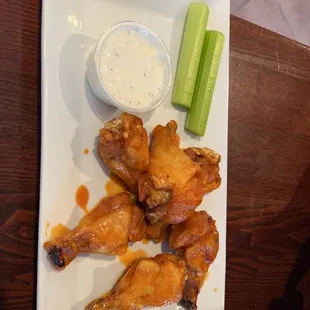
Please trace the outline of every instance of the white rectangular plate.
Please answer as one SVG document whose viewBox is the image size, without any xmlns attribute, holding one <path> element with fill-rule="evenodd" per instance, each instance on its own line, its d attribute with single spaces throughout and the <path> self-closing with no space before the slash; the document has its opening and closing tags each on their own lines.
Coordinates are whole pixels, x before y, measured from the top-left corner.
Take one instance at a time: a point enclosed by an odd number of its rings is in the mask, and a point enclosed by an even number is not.
<svg viewBox="0 0 310 310">
<path fill-rule="evenodd" d="M 97 154 L 95 139 L 104 123 L 117 115 L 121 112 L 97 101 L 89 89 L 85 79 L 85 70 L 86 60 L 100 34 L 110 25 L 123 20 L 134 20 L 142 23 L 151 28 L 161 36 L 170 51 L 175 73 L 187 7 L 191 0 L 45 0 L 43 5 L 42 48 L 42 151 L 38 263 L 37 308 L 41 310 L 82 310 L 87 303 L 111 289 L 124 268 L 117 257 L 108 257 L 101 255 L 83 255 L 74 260 L 64 271 L 58 272 L 52 270 L 42 246 L 50 234 L 47 223 L 53 226 L 61 222 L 71 228 L 75 226 L 84 214 L 75 204 L 75 192 L 79 185 L 83 184 L 87 186 L 90 192 L 89 206 L 94 206 L 105 194 L 105 184 L 108 180 L 107 169 L 103 169 Z M 199 297 L 199 309 L 208 309 L 217 310 L 224 309 L 225 281 L 226 227 L 227 155 L 228 91 L 229 47 L 229 0 L 207 0 L 210 10 L 208 29 L 215 29 L 224 33 L 226 40 L 218 78 L 205 137 L 199 138 L 190 135 L 183 130 L 186 113 L 170 105 L 171 93 L 164 105 L 152 112 L 141 116 L 148 131 L 158 124 L 165 124 L 173 118 L 178 122 L 182 147 L 195 146 L 206 146 L 213 149 L 222 155 L 221 168 L 222 184 L 220 188 L 205 197 L 200 209 L 205 209 L 216 219 L 220 237 L 220 250 Z M 161 252 L 161 245 L 136 243 L 133 248 L 144 248 L 151 256 Z M 176 309 L 181 307 L 171 304 L 164 309 Z M 85 147 L 91 151 L 86 157 L 83 152 Z"/>
</svg>

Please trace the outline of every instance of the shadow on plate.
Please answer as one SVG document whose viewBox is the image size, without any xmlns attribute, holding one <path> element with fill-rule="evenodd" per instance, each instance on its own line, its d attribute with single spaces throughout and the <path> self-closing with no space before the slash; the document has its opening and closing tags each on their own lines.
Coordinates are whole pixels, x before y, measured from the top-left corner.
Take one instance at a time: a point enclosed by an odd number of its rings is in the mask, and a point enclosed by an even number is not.
<svg viewBox="0 0 310 310">
<path fill-rule="evenodd" d="M 184 5 L 176 14 L 175 18 L 172 25 L 171 34 L 171 42 L 168 48 L 170 52 L 171 59 L 172 65 L 172 77 L 173 79 L 172 84 L 171 91 L 168 95 L 168 99 L 164 101 L 163 106 L 167 109 L 177 109 L 181 113 L 186 113 L 187 110 L 179 106 L 173 105 L 171 101 L 173 90 L 174 85 L 174 81 L 177 69 L 179 53 L 182 40 L 184 26 L 184 22 L 186 18 L 186 15 L 188 7 L 187 5 Z M 179 45 L 174 43 L 179 42 Z"/>
<path fill-rule="evenodd" d="M 102 170 L 103 175 L 110 176 L 110 171 L 101 158 L 98 151 L 99 135 L 99 129 L 95 131 L 86 125 L 84 126 L 79 126 L 76 130 L 70 146 L 71 148 L 73 161 L 77 168 L 84 174 L 92 178 L 98 174 L 98 169 Z M 85 155 L 85 148 L 88 151 Z"/>
<path fill-rule="evenodd" d="M 86 306 L 92 301 L 102 296 L 111 290 L 116 282 L 123 271 L 120 267 L 119 262 L 112 264 L 109 268 L 107 273 L 107 268 L 101 267 L 103 268 L 97 267 L 93 272 L 93 284 L 91 292 L 84 300 L 80 301 L 69 310 L 84 310 Z"/>
<path fill-rule="evenodd" d="M 70 113 L 76 120 L 80 124 L 85 123 L 87 121 L 91 111 L 94 115 L 102 121 L 109 119 L 115 114 L 116 108 L 102 103 L 92 92 L 88 84 L 86 77 L 86 65 L 89 54 L 95 48 L 96 40 L 92 38 L 78 34 L 74 34 L 65 43 L 60 53 L 59 66 L 59 80 L 63 98 Z"/>
</svg>

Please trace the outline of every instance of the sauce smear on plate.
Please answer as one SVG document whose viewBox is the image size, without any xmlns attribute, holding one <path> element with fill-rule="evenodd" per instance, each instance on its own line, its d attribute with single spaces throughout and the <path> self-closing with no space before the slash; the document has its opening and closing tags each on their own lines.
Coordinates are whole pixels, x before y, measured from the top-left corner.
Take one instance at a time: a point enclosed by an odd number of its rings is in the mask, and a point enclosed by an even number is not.
<svg viewBox="0 0 310 310">
<path fill-rule="evenodd" d="M 124 254 L 120 256 L 119 255 L 119 259 L 122 264 L 127 267 L 131 265 L 136 259 L 140 258 L 144 258 L 148 257 L 147 253 L 144 250 L 140 249 L 133 251 L 129 248 L 128 248 L 125 254 Z"/>
<path fill-rule="evenodd" d="M 126 187 L 125 185 L 116 175 L 112 174 L 110 176 L 110 180 L 106 183 L 105 188 L 108 197 L 109 196 L 113 196 L 119 193 L 126 191 Z"/>
<path fill-rule="evenodd" d="M 70 229 L 69 228 L 62 224 L 58 224 L 52 228 L 51 231 L 51 239 L 55 239 L 59 237 L 60 237 L 66 233 L 70 231 Z"/>
<path fill-rule="evenodd" d="M 86 213 L 88 213 L 87 205 L 89 200 L 89 192 L 86 186 L 82 185 L 80 186 L 79 186 L 76 192 L 75 196 L 76 204 Z"/>
</svg>

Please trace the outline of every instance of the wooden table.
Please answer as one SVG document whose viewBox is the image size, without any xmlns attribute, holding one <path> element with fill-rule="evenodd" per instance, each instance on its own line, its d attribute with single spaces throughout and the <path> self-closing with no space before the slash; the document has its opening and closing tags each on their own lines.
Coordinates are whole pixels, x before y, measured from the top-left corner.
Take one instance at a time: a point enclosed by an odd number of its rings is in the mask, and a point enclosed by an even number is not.
<svg viewBox="0 0 310 310">
<path fill-rule="evenodd" d="M 301 309 L 296 305 L 303 299 L 303 309 L 310 309 L 310 199 L 310 49 L 297 43 L 231 16 L 230 101 L 229 126 L 229 164 L 226 309 L 282 309 Z M 35 302 L 36 260 L 40 149 L 40 58 L 39 47 L 40 25 L 40 0 L 19 1 L 15 0 L 0 0 L 0 105 L 1 109 L 0 194 L 0 266 L 1 274 L 0 309 L 32 309 Z"/>
</svg>

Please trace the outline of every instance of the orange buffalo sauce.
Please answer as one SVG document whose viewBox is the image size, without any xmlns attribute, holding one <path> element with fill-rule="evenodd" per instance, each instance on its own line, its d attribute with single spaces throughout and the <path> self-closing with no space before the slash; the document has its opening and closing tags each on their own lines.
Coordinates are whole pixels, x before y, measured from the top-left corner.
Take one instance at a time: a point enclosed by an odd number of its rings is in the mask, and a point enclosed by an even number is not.
<svg viewBox="0 0 310 310">
<path fill-rule="evenodd" d="M 208 280 L 209 276 L 209 272 L 207 272 L 204 279 L 203 280 L 203 284 Z"/>
<path fill-rule="evenodd" d="M 109 291 L 105 293 L 99 298 L 104 298 L 109 296 L 110 295 L 110 291 Z"/>
<path fill-rule="evenodd" d="M 128 248 L 125 254 L 119 256 L 119 259 L 121 263 L 127 267 L 137 259 L 139 258 L 143 258 L 148 257 L 147 253 L 144 250 L 140 249 L 133 251 L 129 248 Z"/>
<path fill-rule="evenodd" d="M 54 239 L 62 236 L 71 230 L 62 224 L 57 224 L 57 225 L 51 228 L 51 239 Z"/>
<path fill-rule="evenodd" d="M 142 244 L 149 244 L 150 240 L 146 239 L 144 239 L 140 242 L 142 242 Z"/>
<path fill-rule="evenodd" d="M 109 196 L 113 196 L 119 193 L 126 191 L 126 187 L 125 185 L 116 175 L 112 174 L 110 176 L 110 180 L 106 183 L 105 188 L 108 197 Z"/>
<path fill-rule="evenodd" d="M 89 152 L 88 148 L 85 148 L 84 150 L 84 154 L 87 155 L 89 154 Z"/>
<path fill-rule="evenodd" d="M 50 225 L 50 224 L 47 220 L 46 225 L 45 232 L 45 236 L 49 235 L 48 234 L 48 232 Z"/>
<path fill-rule="evenodd" d="M 80 185 L 77 190 L 75 196 L 76 204 L 86 213 L 88 213 L 87 205 L 89 200 L 89 192 L 86 186 L 82 185 Z"/>
</svg>

